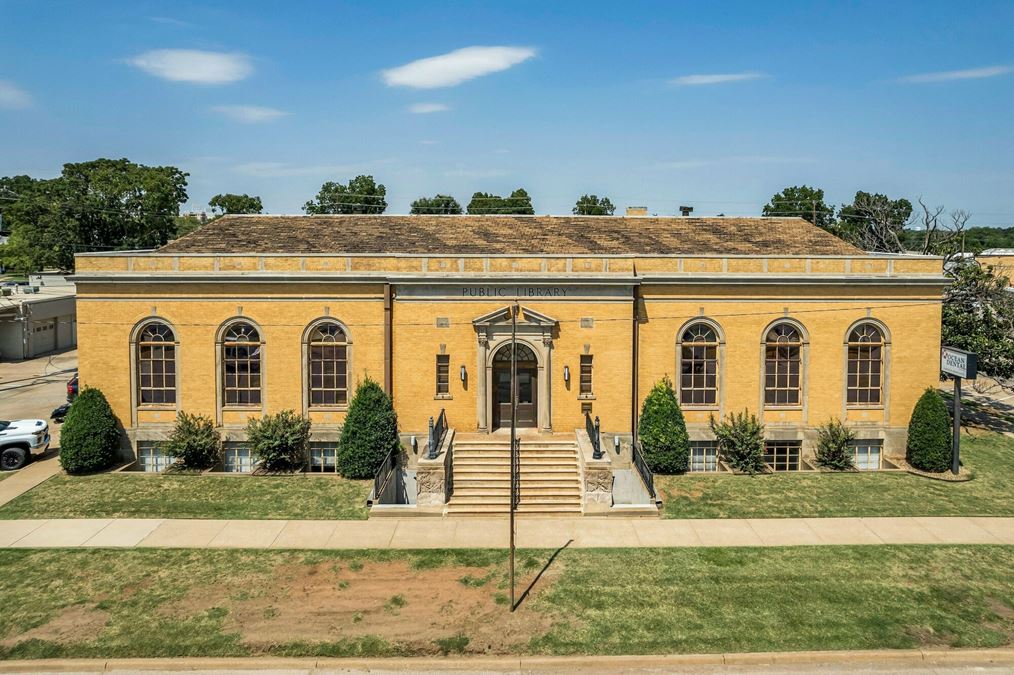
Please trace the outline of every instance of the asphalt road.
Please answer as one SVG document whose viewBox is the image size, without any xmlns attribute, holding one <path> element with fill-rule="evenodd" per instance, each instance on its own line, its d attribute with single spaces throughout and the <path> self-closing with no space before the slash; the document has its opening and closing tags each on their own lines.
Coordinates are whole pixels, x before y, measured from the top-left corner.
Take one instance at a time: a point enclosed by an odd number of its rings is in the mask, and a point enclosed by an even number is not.
<svg viewBox="0 0 1014 675">
<path fill-rule="evenodd" d="M 72 350 L 48 356 L 17 362 L 0 362 L 0 419 L 7 420 L 31 418 L 48 420 L 53 409 L 66 402 L 66 384 L 77 368 L 77 350 Z M 53 442 L 50 446 L 55 448 L 59 425 L 50 423 Z"/>
</svg>

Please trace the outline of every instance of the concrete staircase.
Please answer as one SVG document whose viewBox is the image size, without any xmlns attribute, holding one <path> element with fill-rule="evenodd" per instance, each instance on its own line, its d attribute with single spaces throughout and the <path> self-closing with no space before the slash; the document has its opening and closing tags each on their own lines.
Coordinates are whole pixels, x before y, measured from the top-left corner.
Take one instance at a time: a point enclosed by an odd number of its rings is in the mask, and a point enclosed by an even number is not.
<svg viewBox="0 0 1014 675">
<path fill-rule="evenodd" d="M 580 516 L 582 512 L 582 487 L 576 440 L 560 436 L 543 437 L 522 437 L 520 448 L 520 491 L 519 514 L 553 516 L 567 515 Z M 461 436 L 456 437 L 452 455 L 453 491 L 445 512 L 450 516 L 484 516 L 509 513 L 510 479 L 510 439 L 497 436 Z"/>
</svg>

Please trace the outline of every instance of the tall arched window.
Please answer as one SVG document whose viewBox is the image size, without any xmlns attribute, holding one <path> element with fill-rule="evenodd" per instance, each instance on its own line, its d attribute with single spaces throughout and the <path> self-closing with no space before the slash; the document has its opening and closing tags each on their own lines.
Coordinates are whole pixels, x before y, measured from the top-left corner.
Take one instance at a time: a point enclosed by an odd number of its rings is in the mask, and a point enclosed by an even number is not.
<svg viewBox="0 0 1014 675">
<path fill-rule="evenodd" d="M 847 344 L 847 404 L 856 406 L 879 405 L 883 402 L 883 371 L 885 342 L 883 333 L 879 327 L 869 322 L 857 325 L 849 334 Z"/>
<path fill-rule="evenodd" d="M 257 406 L 261 405 L 262 345 L 258 330 L 247 322 L 237 322 L 230 325 L 224 333 L 222 347 L 223 380 L 222 400 L 223 406 Z"/>
<path fill-rule="evenodd" d="M 801 401 L 801 363 L 802 339 L 799 329 L 790 323 L 784 322 L 774 325 L 765 335 L 765 406 L 798 406 Z"/>
<path fill-rule="evenodd" d="M 337 322 L 325 321 L 313 326 L 308 337 L 307 347 L 308 353 L 308 400 L 310 406 L 336 406 L 348 404 L 348 341 L 345 331 Z"/>
<path fill-rule="evenodd" d="M 682 333 L 680 343 L 680 381 L 679 385 L 680 401 L 683 405 L 713 406 L 718 404 L 719 337 L 715 329 L 707 323 L 698 322 L 690 325 Z"/>
<path fill-rule="evenodd" d="M 173 405 L 176 401 L 176 350 L 175 337 L 171 328 L 163 322 L 154 321 L 145 325 L 137 335 L 136 343 L 137 401 L 139 405 Z"/>
</svg>

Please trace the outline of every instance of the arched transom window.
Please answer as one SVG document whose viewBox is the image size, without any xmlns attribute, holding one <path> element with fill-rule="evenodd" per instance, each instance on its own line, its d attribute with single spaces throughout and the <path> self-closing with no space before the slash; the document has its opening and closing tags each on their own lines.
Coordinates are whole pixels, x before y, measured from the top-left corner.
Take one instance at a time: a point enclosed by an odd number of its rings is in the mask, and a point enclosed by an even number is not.
<svg viewBox="0 0 1014 675">
<path fill-rule="evenodd" d="M 176 349 L 174 333 L 169 326 L 161 322 L 150 322 L 144 326 L 138 335 L 136 348 L 138 399 L 139 405 L 171 405 L 176 403 Z"/>
<path fill-rule="evenodd" d="M 329 321 L 318 324 L 311 330 L 307 344 L 308 354 L 308 396 L 309 406 L 334 406 L 345 405 L 348 400 L 348 341 L 345 331 L 337 322 Z"/>
<path fill-rule="evenodd" d="M 524 344 L 520 343 L 515 343 L 516 353 L 516 362 L 536 362 L 537 360 L 535 355 L 531 348 Z M 501 362 L 511 362 L 511 353 L 510 342 L 498 350 L 494 357 L 494 361 Z"/>
<path fill-rule="evenodd" d="M 229 326 L 224 333 L 222 346 L 223 380 L 222 402 L 224 406 L 257 406 L 261 405 L 262 361 L 262 343 L 257 329 L 247 322 L 238 322 Z"/>
<path fill-rule="evenodd" d="M 883 370 L 885 342 L 883 331 L 873 323 L 861 323 L 849 333 L 847 345 L 847 404 L 856 406 L 881 405 L 883 398 Z"/>
<path fill-rule="evenodd" d="M 680 400 L 683 405 L 692 405 L 715 406 L 718 401 L 718 366 L 719 338 L 715 329 L 707 323 L 699 322 L 688 326 L 681 335 L 680 356 Z"/>
<path fill-rule="evenodd" d="M 801 358 L 802 338 L 797 327 L 789 323 L 782 322 L 772 327 L 765 337 L 765 406 L 792 406 L 799 405 L 801 401 Z"/>
</svg>

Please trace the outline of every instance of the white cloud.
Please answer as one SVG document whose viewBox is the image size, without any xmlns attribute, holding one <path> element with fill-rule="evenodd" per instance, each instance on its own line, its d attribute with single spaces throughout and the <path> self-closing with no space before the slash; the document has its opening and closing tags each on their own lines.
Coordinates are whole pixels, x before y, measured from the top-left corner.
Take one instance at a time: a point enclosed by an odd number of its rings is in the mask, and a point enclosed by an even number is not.
<svg viewBox="0 0 1014 675">
<path fill-rule="evenodd" d="M 445 171 L 444 175 L 449 177 L 472 178 L 492 178 L 508 176 L 511 172 L 501 169 L 480 169 L 460 168 Z"/>
<path fill-rule="evenodd" d="M 253 68 L 248 56 L 239 52 L 232 53 L 179 49 L 165 49 L 145 52 L 127 60 L 128 63 L 154 76 L 173 81 L 188 82 L 200 84 L 224 84 L 241 80 L 252 74 Z"/>
<path fill-rule="evenodd" d="M 450 109 L 447 105 L 439 103 L 416 103 L 408 107 L 409 112 L 417 114 L 426 114 L 446 111 Z"/>
<path fill-rule="evenodd" d="M 252 124 L 257 123 L 269 122 L 289 114 L 288 112 L 268 107 L 249 105 L 219 105 L 211 108 L 212 111 L 220 114 L 236 122 Z"/>
<path fill-rule="evenodd" d="M 943 71 L 913 75 L 900 78 L 896 81 L 904 83 L 932 83 L 958 80 L 979 79 L 1001 76 L 1014 72 L 1014 66 L 990 66 L 979 68 L 950 71 Z"/>
<path fill-rule="evenodd" d="M 765 74 L 748 70 L 747 72 L 718 74 L 696 74 L 677 77 L 669 80 L 669 84 L 680 86 L 691 86 L 708 85 L 747 81 L 761 79 L 767 77 Z"/>
<path fill-rule="evenodd" d="M 471 79 L 492 73 L 500 72 L 534 57 L 537 53 L 537 49 L 526 47 L 492 46 L 473 46 L 456 50 L 442 55 L 420 59 L 400 66 L 382 71 L 382 77 L 389 86 L 403 86 L 424 89 L 455 86 Z"/>
<path fill-rule="evenodd" d="M 0 108 L 7 109 L 22 109 L 30 107 L 33 102 L 31 95 L 12 82 L 4 80 L 0 80 Z"/>
<path fill-rule="evenodd" d="M 152 16 L 146 18 L 150 21 L 182 28 L 192 27 L 194 25 L 188 22 L 170 17 L 158 16 Z"/>
<path fill-rule="evenodd" d="M 423 145 L 435 145 L 439 143 L 439 141 L 430 139 L 423 139 L 425 140 L 420 140 L 419 143 Z"/>
</svg>

